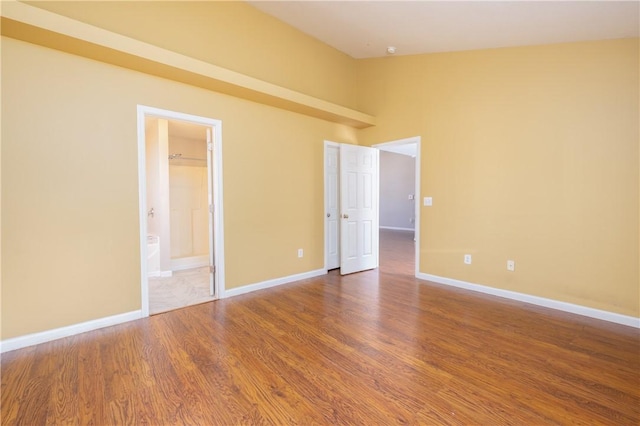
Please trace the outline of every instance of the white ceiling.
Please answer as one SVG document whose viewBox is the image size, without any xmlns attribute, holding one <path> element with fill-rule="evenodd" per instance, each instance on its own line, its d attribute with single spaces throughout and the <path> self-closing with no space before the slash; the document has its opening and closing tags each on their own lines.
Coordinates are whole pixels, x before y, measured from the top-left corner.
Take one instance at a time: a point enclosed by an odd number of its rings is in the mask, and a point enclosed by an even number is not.
<svg viewBox="0 0 640 426">
<path fill-rule="evenodd" d="M 396 46 L 396 55 L 403 55 L 580 41 L 633 37 L 639 37 L 640 19 L 640 1 L 458 1 L 307 1 L 248 1 L 253 6 L 355 58 L 364 58 L 386 56 L 387 46 Z"/>
</svg>

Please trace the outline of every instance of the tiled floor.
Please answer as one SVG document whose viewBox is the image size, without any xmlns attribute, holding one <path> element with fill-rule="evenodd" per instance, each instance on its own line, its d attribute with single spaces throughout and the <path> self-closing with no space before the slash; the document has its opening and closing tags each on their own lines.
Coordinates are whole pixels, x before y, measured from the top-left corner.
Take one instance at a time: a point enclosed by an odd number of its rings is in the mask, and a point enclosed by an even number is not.
<svg viewBox="0 0 640 426">
<path fill-rule="evenodd" d="M 160 277 L 149 278 L 149 298 L 150 314 L 155 314 L 179 308 L 209 301 L 214 299 L 210 296 L 209 287 L 209 278 L 208 267 L 198 268 L 174 272 L 172 277 Z"/>
</svg>

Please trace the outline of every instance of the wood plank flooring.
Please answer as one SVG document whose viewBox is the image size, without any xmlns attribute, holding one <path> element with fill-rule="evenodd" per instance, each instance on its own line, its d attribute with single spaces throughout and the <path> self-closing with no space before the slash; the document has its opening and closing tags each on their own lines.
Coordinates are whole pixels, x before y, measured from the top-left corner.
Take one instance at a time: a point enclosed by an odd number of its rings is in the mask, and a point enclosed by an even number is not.
<svg viewBox="0 0 640 426">
<path fill-rule="evenodd" d="M 579 424 L 639 425 L 640 421 L 640 333 L 636 329 L 416 280 L 413 276 L 413 236 L 409 233 L 382 231 L 381 269 L 342 277 L 336 273 L 257 292 L 168 312 L 153 317 L 2 354 L 1 416 L 2 425 L 83 424 L 183 424 L 198 425 L 275 424 L 353 424 L 378 425 L 397 424 L 508 425 Z"/>
</svg>

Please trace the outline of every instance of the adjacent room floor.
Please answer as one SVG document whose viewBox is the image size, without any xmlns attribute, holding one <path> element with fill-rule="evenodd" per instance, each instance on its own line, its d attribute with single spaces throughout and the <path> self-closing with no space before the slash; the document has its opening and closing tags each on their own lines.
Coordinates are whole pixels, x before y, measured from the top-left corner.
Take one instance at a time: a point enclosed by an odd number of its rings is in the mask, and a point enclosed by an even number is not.
<svg viewBox="0 0 640 426">
<path fill-rule="evenodd" d="M 209 273 L 209 267 L 201 267 L 192 269 L 177 271 L 170 277 L 157 277 L 149 278 L 149 307 L 151 315 L 160 313 L 213 300 L 213 298 L 210 294 Z"/>
</svg>

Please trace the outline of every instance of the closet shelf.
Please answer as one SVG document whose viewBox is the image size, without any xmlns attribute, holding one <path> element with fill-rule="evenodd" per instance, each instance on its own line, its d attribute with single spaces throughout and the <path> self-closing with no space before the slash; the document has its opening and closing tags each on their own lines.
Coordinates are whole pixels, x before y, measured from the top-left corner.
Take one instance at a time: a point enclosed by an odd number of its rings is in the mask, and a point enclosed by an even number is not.
<svg viewBox="0 0 640 426">
<path fill-rule="evenodd" d="M 180 82 L 255 102 L 361 129 L 375 125 L 375 117 L 370 115 L 267 82 L 131 38 L 78 21 L 20 2 L 2 2 L 2 8 L 0 12 L 2 16 L 1 27 L 2 35 L 88 58 Z"/>
</svg>

